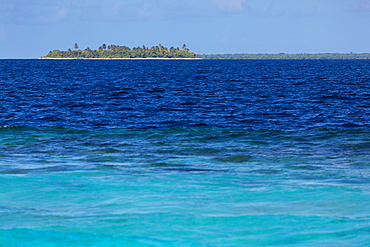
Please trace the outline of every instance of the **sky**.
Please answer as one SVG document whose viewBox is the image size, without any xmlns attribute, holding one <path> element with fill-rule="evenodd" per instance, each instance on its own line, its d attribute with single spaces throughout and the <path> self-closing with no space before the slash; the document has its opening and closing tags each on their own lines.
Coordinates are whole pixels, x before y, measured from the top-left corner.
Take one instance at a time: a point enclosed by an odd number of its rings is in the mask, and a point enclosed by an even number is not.
<svg viewBox="0 0 370 247">
<path fill-rule="evenodd" d="M 123 45 L 131 47 L 146 45 L 150 47 L 160 44 L 166 47 L 181 47 L 184 43 L 192 51 L 204 54 L 245 53 L 331 53 L 335 52 L 346 53 L 361 53 L 370 52 L 370 0 L 15 0 L 0 0 L 0 58 L 38 58 L 55 49 L 63 50 L 72 49 L 76 42 L 81 49 L 96 49 L 103 44 Z"/>
</svg>

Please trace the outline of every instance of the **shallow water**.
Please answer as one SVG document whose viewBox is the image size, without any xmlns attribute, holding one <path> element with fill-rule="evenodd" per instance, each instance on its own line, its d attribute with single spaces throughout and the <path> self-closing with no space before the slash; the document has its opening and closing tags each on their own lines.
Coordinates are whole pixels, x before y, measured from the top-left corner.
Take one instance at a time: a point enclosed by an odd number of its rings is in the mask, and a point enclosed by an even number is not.
<svg viewBox="0 0 370 247">
<path fill-rule="evenodd" d="M 74 61 L 0 60 L 2 89 L 0 119 L 3 123 L 0 132 L 0 246 L 345 246 L 366 246 L 370 244 L 370 138 L 368 124 L 368 76 L 370 62 L 360 61 Z"/>
</svg>

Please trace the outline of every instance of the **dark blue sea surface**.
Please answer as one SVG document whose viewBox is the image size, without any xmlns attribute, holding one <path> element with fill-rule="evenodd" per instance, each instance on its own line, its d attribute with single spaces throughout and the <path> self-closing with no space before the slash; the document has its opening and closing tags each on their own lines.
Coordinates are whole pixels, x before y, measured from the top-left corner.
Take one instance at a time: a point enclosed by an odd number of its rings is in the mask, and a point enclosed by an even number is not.
<svg viewBox="0 0 370 247">
<path fill-rule="evenodd" d="M 57 126 L 73 128 L 160 128 L 197 126 L 199 125 L 226 128 L 241 128 L 287 130 L 298 130 L 316 128 L 342 128 L 369 127 L 370 83 L 369 85 L 370 62 L 354 60 L 294 61 L 261 61 L 251 60 L 227 61 L 197 60 L 193 61 L 141 60 L 127 61 L 81 60 L 1 60 L 0 121 L 5 125 L 29 126 L 38 127 Z"/>
<path fill-rule="evenodd" d="M 370 61 L 362 60 L 101 60 L 0 60 L 0 247 L 23 246 L 307 246 L 370 246 Z"/>
</svg>

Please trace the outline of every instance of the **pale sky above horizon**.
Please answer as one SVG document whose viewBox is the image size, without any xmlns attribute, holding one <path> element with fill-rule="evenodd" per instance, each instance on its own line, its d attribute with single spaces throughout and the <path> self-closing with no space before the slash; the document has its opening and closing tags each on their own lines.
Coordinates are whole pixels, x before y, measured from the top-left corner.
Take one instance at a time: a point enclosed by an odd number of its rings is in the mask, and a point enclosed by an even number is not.
<svg viewBox="0 0 370 247">
<path fill-rule="evenodd" d="M 89 48 L 96 49 L 104 43 L 109 44 L 125 45 L 131 47 L 144 45 L 149 47 L 161 44 L 167 47 L 181 47 L 184 43 L 192 51 L 204 54 L 227 53 L 321 53 L 331 52 L 356 53 L 370 52 L 370 0 L 186 0 L 182 1 L 172 0 L 0 0 L 0 58 L 37 58 L 55 49 L 65 50 L 73 47 L 73 43 L 78 43 L 81 49 Z"/>
</svg>

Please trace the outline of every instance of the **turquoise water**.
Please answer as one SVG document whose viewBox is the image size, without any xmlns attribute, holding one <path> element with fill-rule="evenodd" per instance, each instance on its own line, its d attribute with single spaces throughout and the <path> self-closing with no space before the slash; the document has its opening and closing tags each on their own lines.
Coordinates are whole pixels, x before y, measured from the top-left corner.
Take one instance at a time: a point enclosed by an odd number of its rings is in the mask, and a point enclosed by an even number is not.
<svg viewBox="0 0 370 247">
<path fill-rule="evenodd" d="M 3 126 L 0 130 L 0 246 L 195 246 L 368 246 L 370 242 L 370 141 L 369 130 L 359 129 L 346 130 L 334 129 L 317 129 L 301 131 L 256 130 L 246 129 L 228 129 L 207 127 L 151 129 L 143 130 L 128 129 L 82 130 L 66 128 L 36 128 Z"/>
<path fill-rule="evenodd" d="M 370 60 L 271 61 L 267 60 L 181 60 L 0 60 L 0 247 L 145 246 L 370 246 Z"/>
</svg>

